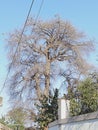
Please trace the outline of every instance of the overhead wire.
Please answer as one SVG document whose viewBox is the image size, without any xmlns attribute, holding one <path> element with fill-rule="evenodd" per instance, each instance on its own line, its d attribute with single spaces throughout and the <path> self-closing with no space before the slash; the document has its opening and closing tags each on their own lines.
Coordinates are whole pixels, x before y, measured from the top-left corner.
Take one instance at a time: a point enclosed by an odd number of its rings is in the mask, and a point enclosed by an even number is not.
<svg viewBox="0 0 98 130">
<path fill-rule="evenodd" d="M 22 31 L 20 35 L 19 42 L 18 40 L 17 46 L 15 52 L 13 56 L 13 58 L 8 70 L 5 80 L 3 86 L 0 91 L 0 95 L 1 93 L 2 92 L 4 88 L 9 75 L 12 65 L 14 61 L 15 56 L 19 47 L 23 34 L 28 20 L 30 13 L 34 4 L 34 0 L 31 1 L 33 2 L 31 2 L 29 10 L 24 24 Z"/>
<path fill-rule="evenodd" d="M 40 14 L 44 1 L 45 0 L 42 0 L 38 11 L 37 15 L 35 19 L 35 26 L 36 24 L 36 23 Z"/>
<path fill-rule="evenodd" d="M 18 50 L 22 37 L 25 30 L 26 25 L 28 21 L 32 8 L 34 4 L 34 0 L 32 0 L 31 4 L 30 5 L 30 6 L 26 19 L 21 33 L 20 36 L 16 49 L 11 63 L 8 70 L 5 80 L 3 86 L 0 91 L 0 95 L 1 93 L 2 92 L 4 88 L 9 75 L 12 65 L 14 61 L 15 56 Z M 36 23 L 38 19 L 40 13 L 44 2 L 44 0 L 42 0 L 37 14 L 35 21 L 35 26 L 36 24 Z"/>
</svg>

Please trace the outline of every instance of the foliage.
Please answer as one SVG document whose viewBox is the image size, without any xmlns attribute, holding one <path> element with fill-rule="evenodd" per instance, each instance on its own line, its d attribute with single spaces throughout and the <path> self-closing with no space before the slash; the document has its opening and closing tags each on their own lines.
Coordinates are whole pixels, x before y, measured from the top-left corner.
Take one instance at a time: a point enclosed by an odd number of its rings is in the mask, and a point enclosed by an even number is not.
<svg viewBox="0 0 98 130">
<path fill-rule="evenodd" d="M 9 118 L 5 117 L 7 116 L 2 116 L 0 119 L 0 123 L 4 125 L 4 126 L 8 128 L 5 129 L 10 128 L 13 130 L 17 129 L 18 130 L 16 127 L 17 127 L 17 126 L 11 123 Z M 24 129 L 21 125 L 19 129 L 20 130 L 24 130 Z"/>
<path fill-rule="evenodd" d="M 91 78 L 90 77 L 80 83 L 80 85 L 79 85 L 74 93 L 72 92 L 69 94 L 73 96 L 71 97 L 70 102 L 70 111 L 71 115 L 78 115 L 88 113 L 93 112 L 98 110 L 98 86 L 97 88 L 98 84 L 97 81 L 95 84 L 95 81 Z"/>
<path fill-rule="evenodd" d="M 14 108 L 8 112 L 7 117 L 8 117 L 7 121 L 9 126 L 14 129 L 16 128 L 22 130 L 24 130 L 24 123 L 26 119 L 27 114 L 26 113 L 23 109 L 24 108 L 19 107 L 21 108 Z"/>
<path fill-rule="evenodd" d="M 4 116 L 3 115 L 0 119 L 0 123 L 5 124 L 3 125 L 7 125 L 7 123 Z"/>
<path fill-rule="evenodd" d="M 13 124 L 12 126 L 12 124 L 8 124 L 8 127 L 12 129 L 13 130 L 25 130 L 25 127 L 21 125 L 20 126 L 18 125 Z"/>
<path fill-rule="evenodd" d="M 48 124 L 53 121 L 58 119 L 58 89 L 55 89 L 54 94 L 53 96 L 51 92 L 50 91 L 49 98 L 44 95 L 43 94 L 41 101 L 40 99 L 40 104 L 35 105 L 37 106 L 38 114 L 35 121 L 37 122 L 40 127 L 41 130 L 45 130 L 43 129 L 47 128 Z"/>
</svg>

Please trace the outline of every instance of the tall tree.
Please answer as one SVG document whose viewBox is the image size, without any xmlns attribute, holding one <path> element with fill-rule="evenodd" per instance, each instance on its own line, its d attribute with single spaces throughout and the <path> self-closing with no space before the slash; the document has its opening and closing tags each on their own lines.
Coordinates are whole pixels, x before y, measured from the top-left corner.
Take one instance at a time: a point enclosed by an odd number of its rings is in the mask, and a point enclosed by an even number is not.
<svg viewBox="0 0 98 130">
<path fill-rule="evenodd" d="M 48 96 L 50 87 L 52 84 L 52 79 L 57 76 L 54 76 L 59 74 L 59 69 L 63 67 L 64 71 L 65 71 L 69 65 L 69 63 L 72 68 L 74 66 L 77 71 L 86 72 L 88 65 L 84 59 L 84 54 L 88 52 L 91 50 L 93 41 L 87 39 L 84 34 L 78 31 L 77 30 L 70 22 L 59 19 L 58 18 L 50 21 L 44 21 L 46 22 L 39 20 L 35 25 L 35 20 L 31 18 L 28 22 L 20 43 L 16 53 L 15 55 L 15 51 L 16 49 L 20 38 L 21 30 L 17 30 L 11 34 L 10 34 L 7 47 L 9 48 L 9 51 L 8 55 L 11 62 L 14 57 L 14 61 L 12 64 L 11 71 L 11 75 L 9 85 L 10 94 L 16 99 L 16 95 L 18 97 L 20 96 L 25 98 L 23 99 L 40 99 L 42 94 Z"/>
</svg>

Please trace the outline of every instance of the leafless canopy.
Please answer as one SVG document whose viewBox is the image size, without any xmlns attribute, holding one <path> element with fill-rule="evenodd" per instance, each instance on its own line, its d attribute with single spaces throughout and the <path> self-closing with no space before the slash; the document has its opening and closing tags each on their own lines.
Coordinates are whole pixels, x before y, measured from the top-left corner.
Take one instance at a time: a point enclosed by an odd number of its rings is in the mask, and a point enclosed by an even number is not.
<svg viewBox="0 0 98 130">
<path fill-rule="evenodd" d="M 51 84 L 51 79 L 58 74 L 59 74 L 59 70 L 61 66 L 65 72 L 66 68 L 67 70 L 68 64 L 75 67 L 76 71 L 86 72 L 87 68 L 88 70 L 88 65 L 84 59 L 86 52 L 89 52 L 92 48 L 92 41 L 87 39 L 84 34 L 78 31 L 77 30 L 71 23 L 67 21 L 63 21 L 60 19 L 56 19 L 49 21 L 44 21 L 46 22 L 39 20 L 35 25 L 35 23 L 34 19 L 30 18 L 28 22 L 20 44 L 18 48 L 18 50 L 14 58 L 14 62 L 12 66 L 11 73 L 12 71 L 11 76 L 9 82 L 10 94 L 14 96 L 16 99 L 17 95 L 18 97 L 22 96 L 24 100 L 31 99 L 36 99 L 36 98 L 40 99 L 42 94 L 48 95 Z M 10 60 L 11 61 L 14 55 L 15 50 L 17 46 L 21 31 L 22 30 L 16 30 L 15 32 L 11 33 L 8 39 L 8 44 L 7 46 L 9 51 L 8 55 Z M 66 63 L 65 65 L 64 67 L 64 63 Z"/>
</svg>

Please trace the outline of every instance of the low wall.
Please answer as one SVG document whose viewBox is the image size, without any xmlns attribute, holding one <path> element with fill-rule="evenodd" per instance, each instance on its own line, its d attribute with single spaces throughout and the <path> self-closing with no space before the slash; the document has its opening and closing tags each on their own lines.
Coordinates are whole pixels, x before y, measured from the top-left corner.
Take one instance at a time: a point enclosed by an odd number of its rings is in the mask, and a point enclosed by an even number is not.
<svg viewBox="0 0 98 130">
<path fill-rule="evenodd" d="M 55 121 L 49 124 L 49 130 L 59 130 L 59 126 L 60 126 L 58 122 L 59 121 Z"/>
<path fill-rule="evenodd" d="M 60 119 L 56 121 L 49 124 L 49 130 L 98 130 L 98 111 L 96 112 L 91 113 L 78 116 L 76 116 L 64 119 Z"/>
</svg>

